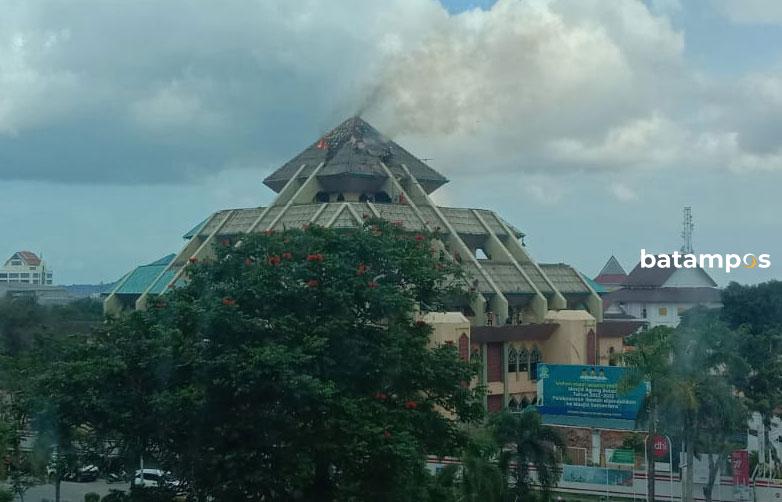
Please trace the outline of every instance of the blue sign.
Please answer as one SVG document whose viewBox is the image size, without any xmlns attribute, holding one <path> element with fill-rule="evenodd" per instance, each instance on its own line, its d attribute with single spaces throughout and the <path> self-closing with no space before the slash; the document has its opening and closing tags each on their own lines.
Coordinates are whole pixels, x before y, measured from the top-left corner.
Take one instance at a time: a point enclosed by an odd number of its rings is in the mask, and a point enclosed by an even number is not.
<svg viewBox="0 0 782 502">
<path fill-rule="evenodd" d="M 581 483 L 587 483 L 601 485 L 626 486 L 632 486 L 633 482 L 633 470 L 624 470 L 610 469 L 599 467 L 592 467 L 573 465 L 563 465 L 561 480 L 564 482 Z"/>
<path fill-rule="evenodd" d="M 558 415 L 635 420 L 647 392 L 647 386 L 642 384 L 625 392 L 620 392 L 619 386 L 628 369 L 612 366 L 538 364 L 538 397 L 539 413 L 546 415 Z"/>
</svg>

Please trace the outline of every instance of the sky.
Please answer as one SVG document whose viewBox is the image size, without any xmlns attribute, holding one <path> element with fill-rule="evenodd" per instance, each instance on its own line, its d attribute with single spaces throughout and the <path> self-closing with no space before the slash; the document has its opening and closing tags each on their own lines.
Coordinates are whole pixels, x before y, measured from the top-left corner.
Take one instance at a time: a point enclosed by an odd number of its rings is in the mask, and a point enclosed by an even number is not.
<svg viewBox="0 0 782 502">
<path fill-rule="evenodd" d="M 771 254 L 772 268 L 712 274 L 721 285 L 733 280 L 750 284 L 782 276 L 782 3 L 775 0 L 717 0 L 694 2 L 675 0 L 453 0 L 319 1 L 305 0 L 199 2 L 194 0 L 82 1 L 1 0 L 0 43 L 0 257 L 22 249 L 43 253 L 61 284 L 112 282 L 133 267 L 180 250 L 184 233 L 217 209 L 268 205 L 275 194 L 261 183 L 264 177 L 344 119 L 357 113 L 452 180 L 433 195 L 443 205 L 493 209 L 526 233 L 528 247 L 539 262 L 567 262 L 594 277 L 612 253 L 630 271 L 641 251 L 667 252 L 679 249 L 683 205 L 693 207 L 695 252 Z"/>
</svg>

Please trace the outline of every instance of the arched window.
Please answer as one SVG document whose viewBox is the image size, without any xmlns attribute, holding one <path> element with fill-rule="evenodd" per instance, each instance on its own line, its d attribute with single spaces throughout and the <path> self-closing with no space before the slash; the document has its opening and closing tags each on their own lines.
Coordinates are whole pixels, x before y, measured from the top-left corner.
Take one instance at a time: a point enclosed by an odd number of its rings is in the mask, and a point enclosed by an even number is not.
<svg viewBox="0 0 782 502">
<path fill-rule="evenodd" d="M 530 353 L 529 374 L 531 380 L 537 380 L 537 371 L 538 363 L 540 362 L 542 354 L 536 345 Z"/>
<path fill-rule="evenodd" d="M 507 371 L 510 373 L 518 371 L 518 353 L 515 347 L 511 347 L 508 352 L 508 367 Z"/>
<path fill-rule="evenodd" d="M 519 404 L 515 398 L 511 398 L 508 404 L 508 408 L 510 412 L 514 413 L 519 411 Z"/>
<path fill-rule="evenodd" d="M 525 409 L 526 407 L 530 405 L 530 402 L 526 395 L 524 396 L 521 401 L 520 406 L 521 409 Z"/>
<path fill-rule="evenodd" d="M 613 346 L 609 347 L 608 364 L 611 366 L 616 366 L 618 361 L 618 359 L 617 355 Z"/>
<path fill-rule="evenodd" d="M 518 357 L 518 363 L 519 361 L 518 368 L 519 366 L 518 372 L 527 372 L 528 370 L 529 354 L 526 348 L 522 348 L 519 352 Z"/>
<path fill-rule="evenodd" d="M 339 193 L 336 200 L 338 201 L 336 202 L 344 202 L 345 200 L 344 194 L 343 193 Z"/>
</svg>

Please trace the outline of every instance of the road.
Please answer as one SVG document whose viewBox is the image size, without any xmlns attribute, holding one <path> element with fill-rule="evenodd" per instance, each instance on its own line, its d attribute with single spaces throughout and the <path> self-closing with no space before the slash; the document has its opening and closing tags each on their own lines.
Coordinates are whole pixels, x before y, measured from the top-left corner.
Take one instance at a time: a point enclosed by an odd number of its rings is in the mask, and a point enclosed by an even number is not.
<svg viewBox="0 0 782 502">
<path fill-rule="evenodd" d="M 110 489 L 126 490 L 128 487 L 128 483 L 117 483 L 109 484 L 102 480 L 90 483 L 85 483 L 63 482 L 61 485 L 61 502 L 84 502 L 84 495 L 90 492 L 95 492 L 102 496 L 108 494 Z M 54 501 L 54 497 L 55 489 L 53 484 L 48 485 L 41 485 L 34 487 L 27 491 L 24 498 L 25 502 L 31 502 Z"/>
</svg>

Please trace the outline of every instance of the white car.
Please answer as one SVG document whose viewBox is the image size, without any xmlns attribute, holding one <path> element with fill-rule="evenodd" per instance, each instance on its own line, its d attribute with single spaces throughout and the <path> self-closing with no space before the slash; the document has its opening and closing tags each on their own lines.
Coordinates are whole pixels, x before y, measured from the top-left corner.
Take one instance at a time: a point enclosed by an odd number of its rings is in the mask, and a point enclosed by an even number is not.
<svg viewBox="0 0 782 502">
<path fill-rule="evenodd" d="M 177 489 L 182 483 L 174 479 L 170 473 L 157 469 L 144 469 L 135 471 L 133 479 L 131 483 L 131 488 L 164 488 L 162 487 Z"/>
</svg>

